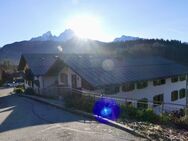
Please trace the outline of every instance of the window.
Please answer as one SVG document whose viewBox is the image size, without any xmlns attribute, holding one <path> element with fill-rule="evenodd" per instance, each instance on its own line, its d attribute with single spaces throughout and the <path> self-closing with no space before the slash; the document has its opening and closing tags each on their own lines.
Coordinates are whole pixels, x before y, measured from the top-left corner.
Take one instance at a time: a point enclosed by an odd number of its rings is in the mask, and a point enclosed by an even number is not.
<svg viewBox="0 0 188 141">
<path fill-rule="evenodd" d="M 154 80 L 153 83 L 154 86 L 161 85 L 165 84 L 166 83 L 165 79 L 157 79 L 159 80 Z"/>
<path fill-rule="evenodd" d="M 163 94 L 160 94 L 153 97 L 153 102 L 154 106 L 157 106 L 162 104 L 163 102 Z"/>
<path fill-rule="evenodd" d="M 178 91 L 177 90 L 172 92 L 171 93 L 171 101 L 175 101 L 178 100 Z"/>
<path fill-rule="evenodd" d="M 126 101 L 125 104 L 127 106 L 133 106 L 133 103 L 130 101 Z"/>
<path fill-rule="evenodd" d="M 68 85 L 68 78 L 67 74 L 63 73 L 60 74 L 60 80 L 62 84 L 63 82 L 63 85 Z"/>
<path fill-rule="evenodd" d="M 115 93 L 121 92 L 120 91 L 120 90 L 119 86 L 116 86 L 115 89 Z"/>
<path fill-rule="evenodd" d="M 171 82 L 174 83 L 178 81 L 178 76 L 173 77 L 171 78 Z"/>
<path fill-rule="evenodd" d="M 134 83 L 128 83 L 130 84 L 126 84 L 122 86 L 122 91 L 126 91 L 125 92 L 134 90 L 135 88 L 135 87 Z"/>
<path fill-rule="evenodd" d="M 186 75 L 182 75 L 179 77 L 180 81 L 182 81 L 186 80 Z"/>
<path fill-rule="evenodd" d="M 137 108 L 143 109 L 147 109 L 148 107 L 148 99 L 147 98 L 143 98 L 143 99 L 138 100 L 137 104 Z"/>
<path fill-rule="evenodd" d="M 179 92 L 179 97 L 180 99 L 185 98 L 185 92 L 186 92 L 184 88 L 182 89 L 180 89 Z"/>
<path fill-rule="evenodd" d="M 148 85 L 147 81 L 141 81 L 136 83 L 137 87 L 137 89 L 142 89 L 148 86 Z"/>
<path fill-rule="evenodd" d="M 105 90 L 105 94 L 115 94 L 119 92 L 119 86 L 112 86 L 110 87 L 106 87 Z"/>
</svg>

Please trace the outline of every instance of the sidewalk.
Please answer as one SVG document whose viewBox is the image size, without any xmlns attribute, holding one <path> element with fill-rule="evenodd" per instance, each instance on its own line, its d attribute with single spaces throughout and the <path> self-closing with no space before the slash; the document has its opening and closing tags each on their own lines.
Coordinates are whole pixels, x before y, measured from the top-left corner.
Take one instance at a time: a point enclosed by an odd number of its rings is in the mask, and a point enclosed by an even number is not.
<svg viewBox="0 0 188 141">
<path fill-rule="evenodd" d="M 123 130 L 134 135 L 138 137 L 146 138 L 146 139 L 150 140 L 150 139 L 145 137 L 141 134 L 140 133 L 135 131 L 131 128 L 120 124 L 114 121 L 109 120 L 101 117 L 99 117 L 96 115 L 94 115 L 90 113 L 88 113 L 78 110 L 65 107 L 63 101 L 51 99 L 45 98 L 40 97 L 31 95 L 20 94 L 19 96 L 20 96 L 32 99 L 36 101 L 42 102 L 43 103 L 48 104 L 61 109 L 72 113 L 75 114 L 77 114 L 88 117 L 88 118 L 96 120 L 95 119 L 97 118 L 95 117 L 100 118 L 108 123 L 108 125 L 112 126 L 119 129 Z"/>
<path fill-rule="evenodd" d="M 22 95 L 18 95 L 20 96 L 32 99 L 36 101 L 51 105 L 52 106 L 59 108 L 64 110 L 75 114 L 79 114 L 85 116 L 89 118 L 95 119 L 96 117 L 95 115 L 88 113 L 78 110 L 70 108 L 68 108 L 64 106 L 64 102 L 63 101 L 47 98 L 45 98 L 37 96 L 32 95 L 20 94 Z"/>
</svg>

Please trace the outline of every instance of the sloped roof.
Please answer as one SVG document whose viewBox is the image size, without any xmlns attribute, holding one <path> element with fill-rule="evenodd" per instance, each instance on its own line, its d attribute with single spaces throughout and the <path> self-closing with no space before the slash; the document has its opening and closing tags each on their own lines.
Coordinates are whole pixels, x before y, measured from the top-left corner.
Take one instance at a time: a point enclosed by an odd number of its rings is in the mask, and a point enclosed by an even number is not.
<svg viewBox="0 0 188 141">
<path fill-rule="evenodd" d="M 103 56 L 78 55 L 74 56 L 62 56 L 62 60 L 70 67 L 82 77 L 94 86 L 98 86 L 113 85 L 119 84 L 136 81 L 143 80 L 148 80 L 160 78 L 173 76 L 177 75 L 186 74 L 188 71 L 188 67 L 179 64 L 161 57 L 139 57 L 119 58 Z"/>
<path fill-rule="evenodd" d="M 24 55 L 32 71 L 36 75 L 43 75 L 46 73 L 56 60 L 58 58 L 54 56 L 56 56 L 69 66 L 70 68 L 95 87 L 98 87 L 108 85 L 113 85 L 136 81 L 144 80 L 148 80 L 179 75 L 188 73 L 188 67 L 179 64 L 161 57 L 128 57 L 120 58 L 108 56 L 91 55 L 65 54 L 61 55 L 57 54 L 30 54 Z"/>
<path fill-rule="evenodd" d="M 27 64 L 31 70 L 33 74 L 37 76 L 46 74 L 50 67 L 54 64 L 57 59 L 56 56 L 59 54 L 24 54 L 22 55 L 21 60 L 23 56 L 23 58 L 24 58 L 27 63 Z"/>
</svg>

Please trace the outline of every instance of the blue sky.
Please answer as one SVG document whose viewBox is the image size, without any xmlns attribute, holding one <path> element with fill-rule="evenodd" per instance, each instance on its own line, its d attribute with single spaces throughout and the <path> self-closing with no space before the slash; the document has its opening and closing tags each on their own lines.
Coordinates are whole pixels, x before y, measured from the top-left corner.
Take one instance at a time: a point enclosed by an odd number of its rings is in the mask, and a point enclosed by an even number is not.
<svg viewBox="0 0 188 141">
<path fill-rule="evenodd" d="M 58 35 L 62 32 L 67 28 L 66 24 L 69 19 L 84 14 L 93 17 L 97 17 L 100 21 L 101 30 L 104 34 L 104 38 L 100 36 L 100 40 L 109 41 L 116 37 L 123 35 L 137 36 L 145 38 L 153 38 L 176 39 L 184 41 L 188 41 L 188 0 L 0 0 L 0 46 L 17 41 L 26 40 L 31 38 L 42 34 L 50 30 L 53 34 Z"/>
</svg>

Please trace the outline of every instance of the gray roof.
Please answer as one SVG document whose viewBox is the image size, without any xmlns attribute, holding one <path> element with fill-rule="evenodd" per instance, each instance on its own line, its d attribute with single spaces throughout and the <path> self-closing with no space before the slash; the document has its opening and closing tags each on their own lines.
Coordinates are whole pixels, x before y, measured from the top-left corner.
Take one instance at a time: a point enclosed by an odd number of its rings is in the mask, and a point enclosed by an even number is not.
<svg viewBox="0 0 188 141">
<path fill-rule="evenodd" d="M 182 74 L 186 74 L 188 71 L 188 67 L 181 65 L 169 60 L 165 59 L 161 57 L 139 57 L 135 58 L 131 57 L 127 58 L 119 58 L 111 57 L 82 55 L 83 56 L 62 56 L 62 60 L 67 64 L 76 72 L 83 78 L 93 85 L 93 86 L 97 86 L 112 85 L 119 84 L 136 81 L 143 80 L 148 80 L 160 78 L 173 76 Z"/>
<path fill-rule="evenodd" d="M 186 74 L 188 71 L 188 67 L 179 64 L 161 57 L 128 57 L 120 58 L 108 56 L 90 55 L 62 54 L 64 55 L 58 55 L 62 61 L 70 67 L 70 68 L 95 87 L 98 87 L 108 85 L 113 85 L 143 80 L 148 80 L 160 78 L 173 76 L 177 75 Z M 29 63 L 32 70 L 34 74 L 39 74 L 37 75 L 45 74 L 55 61 L 57 58 L 53 57 L 58 54 L 42 54 L 34 55 L 29 55 L 26 60 L 30 59 Z M 45 58 L 45 60 L 42 61 L 41 58 Z"/>
<path fill-rule="evenodd" d="M 21 56 L 23 56 L 32 72 L 34 75 L 38 76 L 46 74 L 50 67 L 55 63 L 57 54 L 24 54 Z"/>
</svg>

